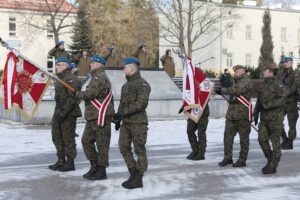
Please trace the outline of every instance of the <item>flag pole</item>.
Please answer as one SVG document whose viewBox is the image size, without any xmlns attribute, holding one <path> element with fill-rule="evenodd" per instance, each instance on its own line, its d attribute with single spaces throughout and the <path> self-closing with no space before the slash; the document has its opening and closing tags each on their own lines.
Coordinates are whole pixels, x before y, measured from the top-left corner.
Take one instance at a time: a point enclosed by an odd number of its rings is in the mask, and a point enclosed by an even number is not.
<svg viewBox="0 0 300 200">
<path fill-rule="evenodd" d="M 45 70 L 40 67 L 35 63 L 27 58 L 23 55 L 21 53 L 17 52 L 17 50 L 11 47 L 4 41 L 3 41 L 1 37 L 0 38 L 0 42 L 2 46 L 12 51 L 19 57 L 25 60 L 26 60 L 37 67 L 39 70 L 46 74 L 53 79 L 60 82 L 60 83 L 72 92 L 75 92 L 75 89 L 69 85 L 65 82 L 60 79 L 55 75 Z"/>
</svg>

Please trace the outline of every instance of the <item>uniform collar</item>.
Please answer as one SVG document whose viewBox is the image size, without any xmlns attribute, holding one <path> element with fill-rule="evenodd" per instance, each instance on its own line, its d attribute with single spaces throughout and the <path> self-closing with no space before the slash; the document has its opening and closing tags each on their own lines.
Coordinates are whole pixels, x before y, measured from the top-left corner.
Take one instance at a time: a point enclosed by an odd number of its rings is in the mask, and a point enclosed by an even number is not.
<svg viewBox="0 0 300 200">
<path fill-rule="evenodd" d="M 129 76 L 126 76 L 127 81 L 132 81 L 140 77 L 140 72 L 138 71 L 133 74 Z"/>
</svg>

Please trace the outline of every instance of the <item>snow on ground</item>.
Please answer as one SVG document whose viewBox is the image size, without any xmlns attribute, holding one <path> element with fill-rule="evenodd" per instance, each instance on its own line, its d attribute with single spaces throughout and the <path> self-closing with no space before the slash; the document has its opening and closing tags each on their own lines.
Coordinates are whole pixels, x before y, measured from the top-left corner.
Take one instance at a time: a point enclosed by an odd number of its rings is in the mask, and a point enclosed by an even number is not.
<svg viewBox="0 0 300 200">
<path fill-rule="evenodd" d="M 50 171 L 47 166 L 55 160 L 55 150 L 51 138 L 51 131 L 49 126 L 26 126 L 21 124 L 0 122 L 0 199 L 29 199 L 58 200 L 97 199 L 109 200 L 118 199 L 141 199 L 145 200 L 162 199 L 238 199 L 257 200 L 274 199 L 300 199 L 300 171 L 299 167 L 300 151 L 300 141 L 296 139 L 293 151 L 283 151 L 277 175 L 265 176 L 261 174 L 261 168 L 266 162 L 257 141 L 257 134 L 253 129 L 250 135 L 251 141 L 247 167 L 236 169 L 229 166 L 221 168 L 216 164 L 223 159 L 223 135 L 225 119 L 210 119 L 207 132 L 207 144 L 206 161 L 192 161 L 184 159 L 190 151 L 186 133 L 186 120 L 162 121 L 156 121 L 150 122 L 149 127 L 147 146 L 149 163 L 149 169 L 144 178 L 144 189 L 129 190 L 123 189 L 120 185 L 128 176 L 127 169 L 118 149 L 118 134 L 112 125 L 112 134 L 110 154 L 110 166 L 107 170 L 108 179 L 103 181 L 87 181 L 81 177 L 88 170 L 89 165 L 83 153 L 80 140 L 85 124 L 78 124 L 76 132 L 81 136 L 76 138 L 78 154 L 76 160 L 76 171 L 64 173 Z M 235 140 L 234 153 L 235 161 L 239 152 L 238 135 Z M 298 122 L 298 130 L 300 130 Z"/>
</svg>

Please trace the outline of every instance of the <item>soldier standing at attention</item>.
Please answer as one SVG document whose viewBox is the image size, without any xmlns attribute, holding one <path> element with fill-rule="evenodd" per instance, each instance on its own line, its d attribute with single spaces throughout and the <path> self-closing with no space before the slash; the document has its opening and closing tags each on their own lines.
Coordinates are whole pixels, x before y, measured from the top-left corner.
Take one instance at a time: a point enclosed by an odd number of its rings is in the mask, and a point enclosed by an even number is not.
<svg viewBox="0 0 300 200">
<path fill-rule="evenodd" d="M 58 160 L 55 164 L 48 166 L 52 170 L 67 171 L 71 171 L 75 170 L 74 161 L 77 153 L 75 139 L 74 135 L 76 127 L 76 118 L 81 116 L 81 111 L 79 107 L 78 103 L 73 93 L 64 86 L 58 81 L 54 83 L 55 89 L 55 99 L 56 103 L 54 113 L 52 120 L 52 139 L 57 151 Z M 72 74 L 68 68 L 69 66 L 69 62 L 66 58 L 62 57 L 56 59 L 56 71 L 58 78 L 65 82 L 78 91 L 80 88 L 80 81 Z M 67 156 L 67 162 L 65 161 Z"/>
<path fill-rule="evenodd" d="M 121 130 L 120 128 L 119 145 L 120 151 L 125 161 L 130 174 L 130 176 L 127 181 L 123 182 L 122 185 L 124 188 L 131 189 L 143 187 L 143 183 L 142 179 L 144 172 L 148 169 L 148 164 L 145 145 L 147 140 L 148 120 L 146 112 L 146 109 L 148 105 L 150 91 L 151 91 L 150 85 L 141 77 L 139 70 L 139 61 L 135 58 L 124 58 L 124 71 L 127 81 L 122 87 L 120 104 L 117 112 L 114 116 L 114 120 L 116 122 L 116 130 L 118 130 L 117 124 L 122 120 Z M 137 156 L 137 161 L 134 159 L 131 146 L 133 142 L 134 150 Z"/>
<path fill-rule="evenodd" d="M 284 102 L 284 97 L 282 89 L 282 86 L 278 86 L 275 76 L 276 68 L 275 64 L 270 64 L 266 66 L 263 72 L 264 80 L 263 84 L 259 87 L 258 92 L 257 101 L 255 106 L 254 115 L 254 119 L 255 125 L 257 125 L 259 116 L 260 115 L 259 131 L 258 140 L 262 150 L 268 162 L 262 169 L 262 174 L 269 174 L 276 173 L 276 169 L 280 160 L 281 155 L 280 138 L 281 133 L 283 128 L 284 112 L 282 106 Z M 273 149 L 272 151 L 268 140 L 272 140 L 271 141 Z"/>
<path fill-rule="evenodd" d="M 70 56 L 69 52 L 65 50 L 64 45 L 64 41 L 59 41 L 61 42 L 58 42 L 54 48 L 50 50 L 48 54 L 51 56 L 53 56 L 55 59 L 58 58 L 64 57 L 68 59 L 69 60 L 70 60 Z"/>
<path fill-rule="evenodd" d="M 283 69 L 280 69 L 277 75 L 278 84 L 283 86 L 283 91 L 286 96 L 285 100 L 287 100 L 283 103 L 283 107 L 285 115 L 287 115 L 288 122 L 289 126 L 288 137 L 287 136 L 284 128 L 283 127 L 281 136 L 283 140 L 281 146 L 281 148 L 286 150 L 289 149 L 293 149 L 293 140 L 295 140 L 296 136 L 296 125 L 298 117 L 299 117 L 297 105 L 297 85 L 295 79 L 295 73 L 292 67 L 293 65 L 293 61 L 292 57 L 283 57 Z"/>
<path fill-rule="evenodd" d="M 163 67 L 165 71 L 170 77 L 171 78 L 173 78 L 175 75 L 175 65 L 173 57 L 171 55 L 171 50 L 170 49 L 166 50 L 165 56 L 164 54 L 160 59 L 162 63 Z"/>
<path fill-rule="evenodd" d="M 229 104 L 226 116 L 226 122 L 224 134 L 224 158 L 219 164 L 220 167 L 226 166 L 228 164 L 232 164 L 233 167 L 242 167 L 246 166 L 246 162 L 248 154 L 249 148 L 249 135 L 251 131 L 251 116 L 249 114 L 251 107 L 251 102 L 250 102 L 252 90 L 253 88 L 252 83 L 248 76 L 246 75 L 246 71 L 244 67 L 240 65 L 237 65 L 233 68 L 234 72 L 234 82 L 232 86 L 227 88 L 217 88 L 216 91 L 217 94 L 234 95 L 236 97 L 229 101 Z M 234 138 L 237 133 L 239 133 L 241 150 L 240 151 L 239 158 L 234 164 L 232 158 Z"/>
<path fill-rule="evenodd" d="M 104 70 L 105 60 L 102 56 L 94 55 L 90 58 L 90 73 L 92 77 L 90 82 L 85 91 L 76 91 L 76 98 L 85 100 L 85 114 L 86 124 L 82 138 L 82 143 L 84 152 L 91 165 L 90 170 L 82 177 L 92 180 L 101 180 L 107 178 L 106 169 L 109 165 L 109 160 L 108 155 L 111 136 L 111 120 L 114 113 L 113 101 L 111 88 L 111 84 L 109 79 L 106 75 Z M 96 151 L 95 142 L 97 146 L 97 150 Z"/>
<path fill-rule="evenodd" d="M 192 151 L 186 158 L 190 160 L 205 160 L 205 155 L 207 142 L 206 137 L 206 131 L 209 119 L 210 110 L 209 109 L 209 105 L 207 104 L 198 122 L 196 124 L 190 117 L 187 121 L 187 132 L 188 138 Z M 182 106 L 181 108 L 178 113 L 184 112 L 183 111 L 183 107 Z M 197 141 L 197 136 L 194 132 L 198 130 L 198 139 Z"/>
<path fill-rule="evenodd" d="M 150 60 L 148 50 L 148 46 L 145 44 L 143 44 L 143 46 L 142 44 L 134 54 L 133 56 L 138 59 L 140 64 L 139 67 L 142 68 L 151 68 L 150 64 Z"/>
</svg>

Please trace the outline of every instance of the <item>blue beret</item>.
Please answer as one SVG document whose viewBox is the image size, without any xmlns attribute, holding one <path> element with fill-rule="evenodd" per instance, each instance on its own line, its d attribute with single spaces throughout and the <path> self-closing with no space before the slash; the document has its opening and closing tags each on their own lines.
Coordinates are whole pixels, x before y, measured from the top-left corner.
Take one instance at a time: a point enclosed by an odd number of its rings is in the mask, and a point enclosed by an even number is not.
<svg viewBox="0 0 300 200">
<path fill-rule="evenodd" d="M 59 63 L 60 62 L 64 62 L 70 64 L 70 61 L 65 57 L 60 57 L 55 60 L 55 64 Z"/>
<path fill-rule="evenodd" d="M 64 41 L 60 41 L 56 44 L 59 45 L 64 45 Z"/>
<path fill-rule="evenodd" d="M 124 66 L 125 65 L 133 63 L 140 65 L 140 63 L 138 59 L 136 58 L 132 58 L 128 57 L 130 58 L 125 58 L 123 62 L 124 62 Z"/>
<path fill-rule="evenodd" d="M 94 55 L 90 57 L 90 61 L 93 62 L 97 62 L 104 65 L 106 64 L 106 60 L 101 56 L 97 55 Z"/>
<path fill-rule="evenodd" d="M 70 69 L 76 68 L 76 64 L 75 63 L 71 63 L 69 66 Z"/>
<path fill-rule="evenodd" d="M 293 58 L 289 56 L 286 56 L 282 58 L 282 62 L 285 63 L 291 61 L 293 61 Z"/>
</svg>

